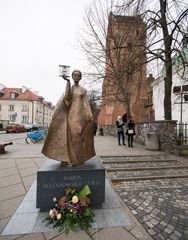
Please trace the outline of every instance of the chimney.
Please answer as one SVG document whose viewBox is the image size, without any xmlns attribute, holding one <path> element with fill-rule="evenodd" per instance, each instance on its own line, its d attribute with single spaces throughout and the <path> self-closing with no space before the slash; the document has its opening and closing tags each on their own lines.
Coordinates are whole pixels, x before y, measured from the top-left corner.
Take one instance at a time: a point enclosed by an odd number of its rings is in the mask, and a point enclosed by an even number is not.
<svg viewBox="0 0 188 240">
<path fill-rule="evenodd" d="M 33 91 L 33 93 L 38 96 L 39 96 L 39 91 Z"/>
<path fill-rule="evenodd" d="M 3 90 L 1 89 L 6 88 L 6 86 L 0 83 L 0 90 Z"/>
<path fill-rule="evenodd" d="M 26 90 L 30 90 L 32 89 L 25 86 L 22 86 L 22 90 L 23 94 Z"/>
</svg>

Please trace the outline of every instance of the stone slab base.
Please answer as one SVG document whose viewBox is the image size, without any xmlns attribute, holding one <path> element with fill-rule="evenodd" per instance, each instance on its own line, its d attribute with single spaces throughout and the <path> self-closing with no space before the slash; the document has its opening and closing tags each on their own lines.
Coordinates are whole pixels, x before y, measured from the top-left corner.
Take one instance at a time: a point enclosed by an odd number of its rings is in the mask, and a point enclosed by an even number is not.
<svg viewBox="0 0 188 240">
<path fill-rule="evenodd" d="M 47 226 L 46 227 L 43 221 L 47 216 L 49 212 L 40 212 L 40 209 L 36 209 L 36 180 L 27 193 L 23 200 L 10 220 L 4 229 L 1 235 L 27 234 L 35 233 L 40 232 L 50 232 L 55 230 L 51 227 Z M 107 178 L 105 181 L 105 202 L 101 204 L 101 207 L 93 209 L 94 215 L 94 222 L 92 225 L 92 229 L 118 227 L 132 228 L 135 227 L 135 224 L 119 201 L 118 197 L 111 186 L 111 185 Z"/>
<path fill-rule="evenodd" d="M 48 160 L 41 168 L 37 173 L 37 192 L 36 207 L 43 211 L 52 208 L 54 204 L 53 199 L 54 197 L 58 198 L 58 199 L 64 195 L 64 189 L 68 187 L 74 188 L 79 191 L 87 184 L 91 188 L 91 193 L 89 197 L 91 201 L 91 206 L 99 205 L 105 201 L 105 169 L 101 163 L 100 159 L 96 156 L 91 159 L 87 161 L 82 165 L 73 167 L 72 166 L 62 167 L 59 161 L 53 160 Z"/>
</svg>

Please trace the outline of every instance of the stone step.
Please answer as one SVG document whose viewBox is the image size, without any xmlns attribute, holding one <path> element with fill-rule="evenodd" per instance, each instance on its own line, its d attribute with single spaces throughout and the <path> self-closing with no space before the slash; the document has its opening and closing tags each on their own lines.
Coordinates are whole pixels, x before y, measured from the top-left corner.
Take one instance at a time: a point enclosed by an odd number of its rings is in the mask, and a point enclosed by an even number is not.
<svg viewBox="0 0 188 240">
<path fill-rule="evenodd" d="M 186 189 L 188 188 L 188 179 L 186 174 L 184 177 L 175 176 L 173 179 L 173 177 L 158 179 L 160 178 L 146 179 L 142 179 L 134 181 L 132 179 L 129 181 L 120 181 L 115 183 L 116 188 L 123 192 L 123 193 L 128 192 L 132 192 L 136 191 L 141 192 L 144 190 L 147 193 L 154 190 L 155 191 L 159 191 L 161 190 L 165 192 L 165 190 L 170 191 L 174 191 L 174 189 L 181 189 L 182 187 Z"/>
<path fill-rule="evenodd" d="M 126 168 L 131 169 L 146 168 L 155 167 L 153 168 L 166 167 L 182 166 L 186 167 L 186 165 L 181 165 L 183 164 L 179 161 L 162 161 L 158 162 L 153 161 L 155 162 L 123 162 L 118 163 L 120 162 L 113 163 L 109 162 L 110 163 L 105 163 L 103 162 L 104 167 L 105 165 L 106 170 L 113 170 L 122 169 L 126 170 Z"/>
<path fill-rule="evenodd" d="M 142 180 L 150 180 L 165 179 L 180 178 L 188 178 L 188 174 L 185 174 L 181 175 L 167 175 L 151 176 L 144 176 L 134 177 L 118 178 L 110 178 L 113 183 L 120 182 L 130 181 L 135 180 L 133 181 Z"/>
<path fill-rule="evenodd" d="M 109 164 L 116 163 L 123 163 L 127 162 L 131 163 L 140 162 L 160 162 L 173 161 L 177 161 L 177 158 L 174 156 L 173 156 L 166 154 L 163 154 L 159 155 L 148 155 L 144 156 L 143 155 L 125 156 L 101 156 L 100 158 L 104 164 L 109 163 Z"/>
<path fill-rule="evenodd" d="M 103 164 L 107 164 L 120 163 L 126 163 L 124 162 L 130 163 L 145 162 L 175 162 L 178 160 L 174 159 L 152 159 L 154 158 L 148 159 L 140 159 L 138 156 L 138 158 L 134 160 L 130 159 L 118 159 L 108 160 L 104 160 L 102 159 Z"/>
<path fill-rule="evenodd" d="M 183 177 L 175 176 L 178 178 L 164 178 L 160 179 L 156 178 L 152 179 L 142 179 L 134 181 L 132 179 L 130 180 L 116 182 L 116 187 L 124 193 L 128 191 L 130 192 L 139 191 L 143 191 L 143 189 L 147 189 L 147 193 L 154 190 L 158 191 L 166 189 L 169 191 L 174 191 L 175 189 L 184 188 L 188 188 L 188 179 L 186 174 L 183 179 Z"/>
<path fill-rule="evenodd" d="M 156 154 L 144 155 L 113 155 L 115 156 L 109 155 L 101 156 L 99 157 L 103 159 L 116 158 L 138 158 L 136 157 L 143 158 L 141 157 L 145 158 L 152 157 L 161 158 L 168 157 L 172 157 L 174 156 L 164 153 L 160 154 Z"/>
<path fill-rule="evenodd" d="M 171 168 L 167 169 L 156 169 L 144 170 L 146 169 L 141 170 L 137 170 L 121 171 L 116 171 L 108 172 L 108 174 L 111 180 L 116 181 L 118 181 L 115 179 L 134 179 L 148 179 L 162 178 L 172 176 L 172 177 L 186 175 L 188 176 L 188 169 L 186 168 L 179 168 L 181 169 L 175 168 Z"/>
<path fill-rule="evenodd" d="M 179 169 L 188 168 L 188 166 L 186 165 L 178 165 L 174 166 L 169 166 L 153 167 L 140 167 L 122 168 L 124 167 L 118 168 L 109 168 L 105 166 L 105 169 L 110 172 L 115 171 L 134 171 L 149 170 L 158 170 L 162 169 L 160 170 L 165 169 Z"/>
</svg>

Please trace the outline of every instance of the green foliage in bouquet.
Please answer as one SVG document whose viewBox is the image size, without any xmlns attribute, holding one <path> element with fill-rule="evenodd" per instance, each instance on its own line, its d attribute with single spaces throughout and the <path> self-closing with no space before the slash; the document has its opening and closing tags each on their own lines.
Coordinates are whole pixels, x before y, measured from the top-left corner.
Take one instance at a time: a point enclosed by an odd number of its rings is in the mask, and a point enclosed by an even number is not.
<svg viewBox="0 0 188 240">
<path fill-rule="evenodd" d="M 93 222 L 93 213 L 90 207 L 89 208 L 90 201 L 88 197 L 86 196 L 91 193 L 90 189 L 88 185 L 85 185 L 79 193 L 75 189 L 67 188 L 64 190 L 64 194 L 59 200 L 54 197 L 53 200 L 54 204 L 54 208 L 50 209 L 48 217 L 43 221 L 47 221 L 47 224 L 52 224 L 54 228 L 59 228 L 57 229 L 61 232 L 65 232 L 67 234 L 71 231 L 86 230 L 91 227 L 91 223 Z"/>
</svg>

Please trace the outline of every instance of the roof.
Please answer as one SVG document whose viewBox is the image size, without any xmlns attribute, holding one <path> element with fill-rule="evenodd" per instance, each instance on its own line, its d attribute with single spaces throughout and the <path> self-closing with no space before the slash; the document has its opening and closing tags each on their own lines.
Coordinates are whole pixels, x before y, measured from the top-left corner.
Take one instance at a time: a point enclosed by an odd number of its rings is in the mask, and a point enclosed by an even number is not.
<svg viewBox="0 0 188 240">
<path fill-rule="evenodd" d="M 52 109 L 54 109 L 55 105 L 54 107 L 51 102 L 46 101 L 42 102 L 44 103 L 44 105 Z"/>
<path fill-rule="evenodd" d="M 38 96 L 31 91 L 29 90 L 27 90 L 23 92 L 22 89 L 23 88 L 4 88 L 0 91 L 4 94 L 0 96 L 0 100 L 9 100 L 14 98 L 12 98 L 11 97 L 11 93 L 15 93 L 18 95 L 15 98 L 17 100 L 25 100 L 29 101 L 27 100 L 37 101 L 39 100 Z"/>
<path fill-rule="evenodd" d="M 46 102 L 42 96 L 39 96 L 30 90 L 29 89 L 25 90 L 24 90 L 21 88 L 10 88 L 4 87 L 0 92 L 0 100 L 10 100 L 10 99 L 14 100 L 37 101 L 41 101 L 42 99 L 42 103 L 46 106 L 52 109 L 54 109 L 54 107 L 51 102 L 47 101 Z M 16 97 L 15 98 L 11 98 L 11 93 L 16 93 Z"/>
<path fill-rule="evenodd" d="M 17 98 L 16 96 L 16 99 L 21 100 L 29 100 L 38 101 L 39 99 L 39 97 L 31 91 L 30 90 L 26 90 L 23 94 L 22 92 Z"/>
<path fill-rule="evenodd" d="M 121 23 L 124 22 L 129 22 L 138 24 L 139 23 L 143 24 L 144 23 L 141 17 L 141 15 L 133 16 L 120 15 L 116 15 L 111 12 L 110 13 L 110 17 L 114 20 Z"/>
<path fill-rule="evenodd" d="M 172 70 L 176 72 L 182 68 L 184 63 L 187 62 L 188 62 L 188 46 L 184 46 L 180 52 L 175 54 L 172 58 Z M 164 78 L 166 75 L 166 71 L 164 65 L 163 67 L 160 73 L 159 72 L 159 77 Z"/>
</svg>

